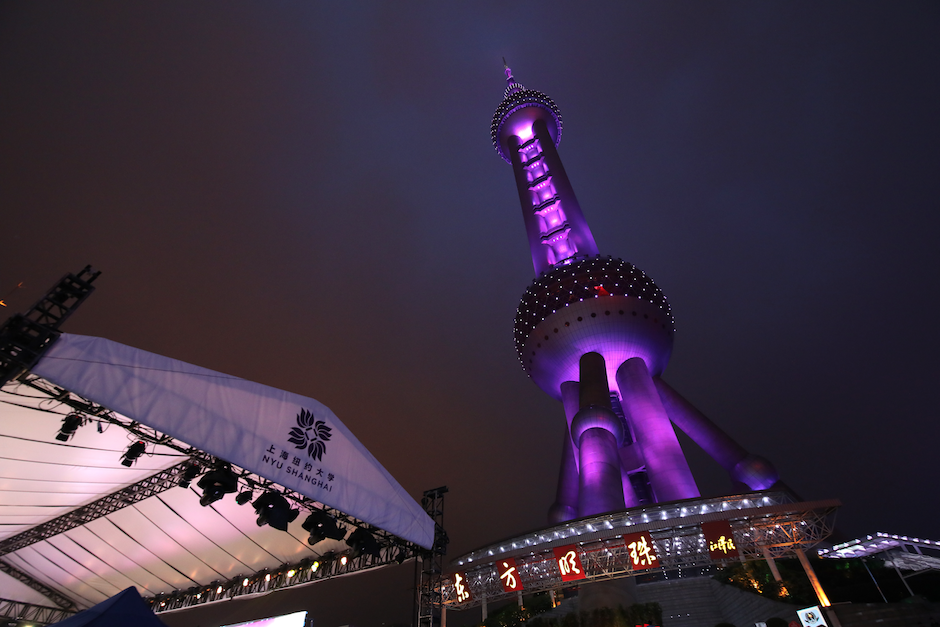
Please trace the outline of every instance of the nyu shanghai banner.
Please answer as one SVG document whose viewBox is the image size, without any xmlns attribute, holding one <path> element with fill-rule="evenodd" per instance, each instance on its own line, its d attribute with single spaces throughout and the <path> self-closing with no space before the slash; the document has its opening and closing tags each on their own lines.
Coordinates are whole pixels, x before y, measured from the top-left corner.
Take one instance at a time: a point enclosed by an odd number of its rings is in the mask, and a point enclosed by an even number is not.
<svg viewBox="0 0 940 627">
<path fill-rule="evenodd" d="M 37 375 L 112 410 L 313 499 L 429 549 L 433 545 L 434 522 L 328 408 L 315 400 L 95 337 L 63 334 L 31 371 Z"/>
</svg>

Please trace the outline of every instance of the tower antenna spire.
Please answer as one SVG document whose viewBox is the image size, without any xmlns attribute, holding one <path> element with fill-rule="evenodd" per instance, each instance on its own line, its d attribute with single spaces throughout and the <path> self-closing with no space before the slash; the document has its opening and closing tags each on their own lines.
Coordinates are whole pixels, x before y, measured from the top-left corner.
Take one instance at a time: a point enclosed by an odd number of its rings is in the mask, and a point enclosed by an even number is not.
<svg viewBox="0 0 940 627">
<path fill-rule="evenodd" d="M 513 77 L 511 68 L 509 66 L 504 56 L 502 58 L 504 65 L 504 71 L 506 75 L 507 84 L 511 85 L 515 83 L 514 77 Z"/>
</svg>

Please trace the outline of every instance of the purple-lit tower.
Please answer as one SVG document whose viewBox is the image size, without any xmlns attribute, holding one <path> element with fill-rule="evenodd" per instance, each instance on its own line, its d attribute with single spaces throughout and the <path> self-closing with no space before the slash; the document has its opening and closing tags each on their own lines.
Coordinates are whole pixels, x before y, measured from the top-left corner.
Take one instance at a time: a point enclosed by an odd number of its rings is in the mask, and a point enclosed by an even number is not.
<svg viewBox="0 0 940 627">
<path fill-rule="evenodd" d="M 519 84 L 506 66 L 507 87 L 490 129 L 498 155 L 512 165 L 536 276 L 520 301 L 515 320 L 515 344 L 525 371 L 542 390 L 562 402 L 568 424 L 555 502 L 549 512 L 549 523 L 620 510 L 645 503 L 694 498 L 700 495 L 672 425 L 681 429 L 728 471 L 732 480 L 743 489 L 766 490 L 778 481 L 772 464 L 758 456 L 752 456 L 661 379 L 672 350 L 674 328 L 671 310 L 663 292 L 643 271 L 620 259 L 600 255 L 556 149 L 562 134 L 562 116 L 550 97 Z"/>
</svg>

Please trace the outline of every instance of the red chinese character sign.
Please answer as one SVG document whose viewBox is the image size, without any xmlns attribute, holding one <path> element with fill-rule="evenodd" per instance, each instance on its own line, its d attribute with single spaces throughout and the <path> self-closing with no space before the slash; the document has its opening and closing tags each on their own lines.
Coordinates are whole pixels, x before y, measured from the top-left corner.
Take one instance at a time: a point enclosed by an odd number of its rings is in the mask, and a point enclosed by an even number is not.
<svg viewBox="0 0 940 627">
<path fill-rule="evenodd" d="M 497 570 L 505 592 L 511 592 L 524 590 L 514 559 L 509 558 L 497 561 Z"/>
<path fill-rule="evenodd" d="M 466 602 L 471 600 L 472 596 L 470 592 L 465 573 L 459 572 L 453 574 L 453 578 L 455 593 L 455 597 L 458 603 Z"/>
<path fill-rule="evenodd" d="M 579 556 L 576 545 L 567 545 L 569 546 L 557 547 L 553 549 L 554 556 L 559 569 L 560 574 L 563 581 L 567 582 L 587 578 Z"/>
<path fill-rule="evenodd" d="M 718 561 L 738 556 L 738 551 L 733 539 L 733 535 L 729 521 L 702 522 L 702 528 L 709 551 L 709 555 L 711 559 Z"/>
<path fill-rule="evenodd" d="M 650 534 L 647 532 L 623 535 L 626 546 L 629 551 L 629 555 L 632 568 L 634 571 L 647 569 L 658 565 L 658 558 Z"/>
</svg>

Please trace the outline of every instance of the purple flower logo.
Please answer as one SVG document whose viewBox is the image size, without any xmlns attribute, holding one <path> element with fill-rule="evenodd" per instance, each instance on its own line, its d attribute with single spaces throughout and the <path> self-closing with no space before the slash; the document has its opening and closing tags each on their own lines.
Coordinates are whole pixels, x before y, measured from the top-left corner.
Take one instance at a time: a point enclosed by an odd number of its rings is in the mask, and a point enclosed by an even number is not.
<svg viewBox="0 0 940 627">
<path fill-rule="evenodd" d="M 325 451 L 325 442 L 330 440 L 332 436 L 330 427 L 322 420 L 315 420 L 313 413 L 308 410 L 302 408 L 297 417 L 297 426 L 291 429 L 288 441 L 293 444 L 299 449 L 306 449 L 309 456 L 317 460 L 322 460 L 322 456 Z"/>
</svg>

